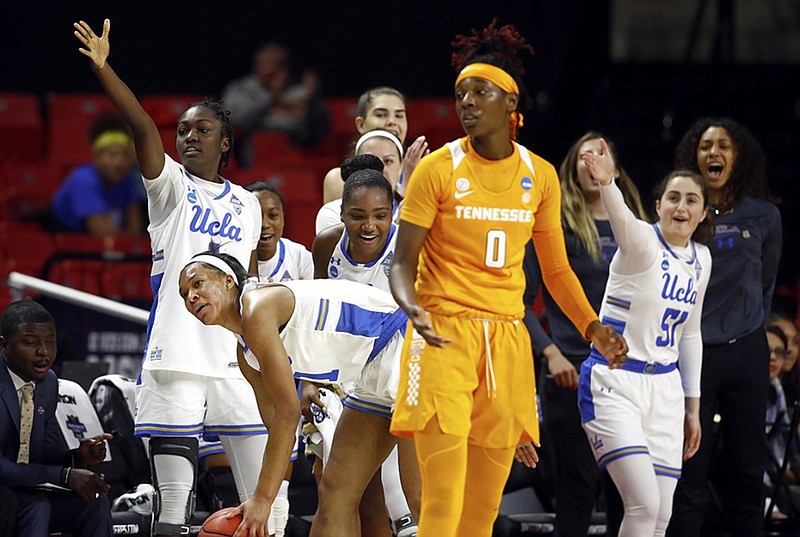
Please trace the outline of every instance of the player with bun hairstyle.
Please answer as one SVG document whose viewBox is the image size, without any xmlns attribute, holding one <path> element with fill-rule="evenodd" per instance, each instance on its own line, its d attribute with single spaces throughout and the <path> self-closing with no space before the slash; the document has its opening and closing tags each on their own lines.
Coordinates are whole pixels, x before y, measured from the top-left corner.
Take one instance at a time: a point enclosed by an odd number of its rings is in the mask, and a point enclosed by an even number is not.
<svg viewBox="0 0 800 537">
<path fill-rule="evenodd" d="M 518 444 L 517 457 L 534 465 L 537 456 L 532 444 L 539 441 L 534 372 L 529 335 L 523 322 L 525 278 L 522 266 L 526 244 L 532 237 L 541 262 L 543 282 L 578 330 L 617 368 L 624 363 L 627 345 L 611 326 L 601 325 L 568 263 L 561 224 L 559 181 L 554 166 L 514 141 L 524 119 L 517 108 L 524 93 L 520 52 L 533 50 L 512 25 L 498 27 L 495 20 L 483 30 L 455 38 L 453 64 L 459 73 L 455 83 L 456 109 L 466 136 L 445 145 L 419 162 L 411 178 L 400 217 L 397 245 L 389 278 L 394 297 L 410 318 L 392 427 L 395 434 L 414 438 L 422 479 L 422 501 L 418 536 L 490 535 Z"/>
</svg>

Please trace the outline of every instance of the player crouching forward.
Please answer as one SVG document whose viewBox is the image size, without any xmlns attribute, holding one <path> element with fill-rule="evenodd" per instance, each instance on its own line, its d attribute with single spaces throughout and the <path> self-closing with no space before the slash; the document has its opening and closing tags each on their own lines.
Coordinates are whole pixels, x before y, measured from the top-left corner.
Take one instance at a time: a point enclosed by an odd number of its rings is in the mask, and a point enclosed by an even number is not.
<svg viewBox="0 0 800 537">
<path fill-rule="evenodd" d="M 354 282 L 325 280 L 292 281 L 270 284 L 250 280 L 242 265 L 228 255 L 207 252 L 196 256 L 182 269 L 179 280 L 179 291 L 188 310 L 205 325 L 220 325 L 233 332 L 239 340 L 238 363 L 245 377 L 253 387 L 263 421 L 270 433 L 255 495 L 236 509 L 245 515 L 239 530 L 249 529 L 247 514 L 252 510 L 269 509 L 284 475 L 293 446 L 300 408 L 293 378 L 334 383 L 356 382 L 345 402 L 346 407 L 338 423 L 331 452 L 319 486 L 319 505 L 310 534 L 334 537 L 358 534 L 359 523 L 358 508 L 364 489 L 398 440 L 388 431 L 396 394 L 400 355 L 407 318 L 387 292 Z M 399 444 L 400 464 L 406 495 L 416 517 L 419 503 L 419 479 L 412 441 L 400 439 Z"/>
</svg>

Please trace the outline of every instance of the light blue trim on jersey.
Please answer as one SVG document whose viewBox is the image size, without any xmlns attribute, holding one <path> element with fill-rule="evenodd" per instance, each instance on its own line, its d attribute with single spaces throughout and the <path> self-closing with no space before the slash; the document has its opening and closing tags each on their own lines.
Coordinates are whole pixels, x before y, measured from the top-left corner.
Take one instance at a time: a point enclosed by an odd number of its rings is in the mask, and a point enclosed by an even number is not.
<svg viewBox="0 0 800 537">
<path fill-rule="evenodd" d="M 371 261 L 363 264 L 356 261 L 351 257 L 347 250 L 346 242 L 350 237 L 344 229 L 340 243 L 340 247 L 344 257 L 352 266 L 362 266 L 365 268 L 370 268 L 383 259 L 386 252 L 390 245 L 397 228 L 396 224 L 392 223 L 390 227 L 390 230 L 383 248 L 377 257 Z"/>
<path fill-rule="evenodd" d="M 679 468 L 670 467 L 654 463 L 653 465 L 656 475 L 659 476 L 671 477 L 677 479 L 681 477 L 682 470 Z"/>
<path fill-rule="evenodd" d="M 197 424 L 183 425 L 152 423 L 140 423 L 135 425 L 134 435 L 138 437 L 163 436 L 199 436 L 203 431 L 204 427 L 202 422 Z"/>
<path fill-rule="evenodd" d="M 381 334 L 374 342 L 372 351 L 368 357 L 367 362 L 369 362 L 377 356 L 386 346 L 390 340 L 394 337 L 397 332 L 404 333 L 408 323 L 408 318 L 404 311 L 399 308 L 393 312 L 385 323 Z"/>
<path fill-rule="evenodd" d="M 579 411 L 581 416 L 581 422 L 584 423 L 591 421 L 596 418 L 593 402 L 593 395 L 591 389 L 591 381 L 592 369 L 598 362 L 587 358 L 581 365 L 581 370 L 579 375 L 578 394 Z M 596 352 L 593 348 L 591 352 Z"/>
<path fill-rule="evenodd" d="M 284 263 L 286 250 L 285 245 L 282 239 L 277 242 L 279 250 L 278 254 L 279 256 L 276 266 L 272 272 L 268 277 L 271 278 L 280 270 Z"/>
<path fill-rule="evenodd" d="M 626 310 L 630 310 L 631 305 L 631 301 L 615 297 L 609 295 L 606 298 L 606 303 L 610 306 L 615 306 L 622 309 Z"/>
<path fill-rule="evenodd" d="M 148 318 L 146 329 L 146 340 L 142 360 L 142 365 L 143 365 L 148 355 L 152 330 L 155 320 L 155 316 L 158 305 L 159 290 L 163 279 L 163 273 L 151 275 L 150 280 L 151 288 L 153 296 L 153 300 Z M 137 386 L 141 384 L 141 370 L 136 382 Z"/>
<path fill-rule="evenodd" d="M 653 227 L 659 240 L 667 251 L 677 260 L 680 260 L 679 256 L 673 251 L 671 247 L 665 239 L 661 233 L 660 229 L 657 224 L 652 224 Z M 690 259 L 685 262 L 689 265 L 693 265 L 697 258 L 697 254 L 695 242 L 693 240 L 689 240 L 689 244 L 691 245 L 692 255 Z"/>
<path fill-rule="evenodd" d="M 391 407 L 360 399 L 351 395 L 347 395 L 342 400 L 343 406 L 350 408 L 354 410 L 380 416 L 391 419 L 392 415 L 392 411 Z"/>
<path fill-rule="evenodd" d="M 329 314 L 329 299 L 320 299 L 319 308 L 317 319 L 315 325 L 315 329 L 320 331 L 324 329 L 328 314 Z"/>
<path fill-rule="evenodd" d="M 220 175 L 220 177 L 223 181 L 224 187 L 222 192 L 212 200 L 216 201 L 222 199 L 231 191 L 231 187 L 230 182 L 226 179 Z M 193 182 L 198 183 L 199 181 L 191 174 L 184 168 L 184 171 L 188 179 Z M 202 180 L 204 182 L 208 182 L 210 181 Z"/>
<path fill-rule="evenodd" d="M 601 470 L 605 468 L 606 465 L 621 458 L 633 455 L 645 455 L 649 456 L 649 449 L 645 446 L 642 445 L 638 446 L 626 446 L 606 453 L 597 459 L 597 462 Z"/>
<path fill-rule="evenodd" d="M 219 442 L 213 442 L 213 443 L 202 446 L 199 448 L 198 457 L 202 458 L 210 455 L 224 453 L 224 449 L 223 445 Z"/>
<path fill-rule="evenodd" d="M 339 332 L 372 338 L 379 337 L 383 329 L 383 325 L 384 321 L 389 314 L 381 312 L 377 312 L 365 309 L 350 303 L 342 302 L 339 317 L 335 330 Z"/>
<path fill-rule="evenodd" d="M 328 372 L 322 373 L 310 373 L 300 372 L 294 373 L 294 378 L 299 379 L 304 379 L 312 381 L 319 380 L 325 380 L 333 382 L 337 381 L 339 379 L 340 369 L 335 369 Z"/>
<path fill-rule="evenodd" d="M 218 441 L 220 436 L 250 436 L 268 434 L 266 427 L 261 423 L 256 424 L 219 425 L 206 425 L 203 434 L 203 439 L 210 441 Z"/>
</svg>

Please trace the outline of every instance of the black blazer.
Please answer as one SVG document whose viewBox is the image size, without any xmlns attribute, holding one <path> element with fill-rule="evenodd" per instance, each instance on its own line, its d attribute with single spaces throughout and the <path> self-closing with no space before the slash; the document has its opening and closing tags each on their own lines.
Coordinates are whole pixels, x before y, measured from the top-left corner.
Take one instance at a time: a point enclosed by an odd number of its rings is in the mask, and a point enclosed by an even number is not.
<svg viewBox="0 0 800 537">
<path fill-rule="evenodd" d="M 64 450 L 61 435 L 55 415 L 58 398 L 58 380 L 54 372 L 49 371 L 45 379 L 37 383 L 34 392 L 34 416 L 32 429 L 29 464 L 20 464 L 16 462 L 19 449 L 19 428 L 21 411 L 18 396 L 8 370 L 5 354 L 0 350 L 0 484 L 12 487 L 34 486 L 45 482 L 59 484 L 61 477 L 61 469 L 65 466 L 70 466 L 74 451 Z"/>
</svg>

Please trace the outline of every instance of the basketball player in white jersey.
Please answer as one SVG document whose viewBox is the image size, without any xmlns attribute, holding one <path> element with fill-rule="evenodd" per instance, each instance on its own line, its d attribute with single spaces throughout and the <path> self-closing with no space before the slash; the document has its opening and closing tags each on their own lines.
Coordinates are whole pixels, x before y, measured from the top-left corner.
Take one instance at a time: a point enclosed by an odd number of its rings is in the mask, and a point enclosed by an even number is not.
<svg viewBox="0 0 800 537">
<path fill-rule="evenodd" d="M 627 206 L 614 180 L 614 162 L 602 138 L 600 154 L 586 153 L 582 156 L 597 183 L 619 247 L 610 264 L 610 273 L 599 315 L 603 323 L 612 324 L 629 344 L 628 359 L 621 367 L 611 370 L 605 360 L 594 348 L 581 367 L 578 398 L 583 425 L 599 465 L 608 469 L 623 499 L 625 513 L 619 532 L 620 537 L 664 536 L 671 515 L 673 494 L 680 476 L 682 463 L 697 452 L 700 441 L 699 405 L 702 356 L 701 321 L 702 306 L 711 270 L 710 250 L 699 242 L 711 238 L 707 189 L 701 176 L 689 171 L 674 171 L 660 183 L 656 204 L 658 221 L 652 225 L 637 219 Z"/>
<path fill-rule="evenodd" d="M 388 278 L 395 245 L 397 225 L 393 223 L 394 194 L 391 184 L 377 171 L 369 169 L 355 172 L 345 181 L 341 205 L 341 219 L 343 224 L 327 228 L 317 235 L 311 249 L 315 260 L 315 277 L 355 281 L 376 287 L 389 292 Z M 396 449 L 381 467 L 381 479 L 386 507 L 396 536 L 404 537 L 416 534 L 416 526 L 400 484 Z M 337 407 L 335 397 L 331 396 L 322 401 L 335 421 L 336 415 L 330 410 Z M 379 485 L 376 478 L 374 486 Z M 362 508 L 362 523 L 364 515 Z"/>
<path fill-rule="evenodd" d="M 179 119 L 176 132 L 176 147 L 181 164 L 166 156 L 158 128 L 126 84 L 117 75 L 107 61 L 110 51 L 110 21 L 106 19 L 100 37 L 83 21 L 75 24 L 75 35 L 82 45 L 79 51 L 90 59 L 90 65 L 104 90 L 133 133 L 138 164 L 147 192 L 153 265 L 151 277 L 154 299 L 147 330 L 147 341 L 136 400 L 135 434 L 148 437 L 156 497 L 153 535 L 178 535 L 188 533 L 188 520 L 193 515 L 198 453 L 198 435 L 213 442 L 221 437 L 228 455 L 241 502 L 253 494 L 267 435 L 254 396 L 236 363 L 236 339 L 223 328 L 203 329 L 184 308 L 174 289 L 181 269 L 195 253 L 211 249 L 225 252 L 256 271 L 256 248 L 261 228 L 260 208 L 257 199 L 245 189 L 228 181 L 219 173 L 231 154 L 233 139 L 226 111 L 217 102 L 205 101 L 191 105 Z M 265 535 L 269 509 L 252 513 L 247 521 Z"/>
<path fill-rule="evenodd" d="M 261 181 L 256 181 L 244 187 L 256 196 L 260 204 L 262 217 L 261 232 L 257 248 L 258 268 L 258 274 L 261 281 L 270 282 L 278 282 L 313 278 L 313 263 L 311 254 L 306 247 L 289 239 L 284 236 L 285 216 L 286 209 L 284 197 L 279 190 L 271 184 Z"/>
<path fill-rule="evenodd" d="M 248 512 L 268 509 L 274 499 L 287 464 L 300 411 L 293 378 L 354 385 L 347 397 L 347 405 L 338 424 L 333 449 L 318 489 L 320 501 L 311 535 L 330 537 L 349 536 L 358 531 L 358 505 L 367 484 L 397 441 L 389 432 L 389 417 L 394 403 L 404 329 L 407 320 L 388 293 L 353 282 L 298 281 L 270 284 L 247 281 L 247 273 L 235 259 L 224 254 L 207 253 L 194 257 L 181 272 L 179 290 L 187 309 L 205 325 L 220 325 L 235 333 L 239 339 L 238 358 L 240 367 L 255 391 L 261 414 L 270 434 L 255 495 L 238 508 L 245 515 L 239 531 L 249 530 Z M 415 456 L 412 442 L 400 440 L 400 460 L 406 484 L 414 489 L 409 497 L 419 498 Z"/>
</svg>

